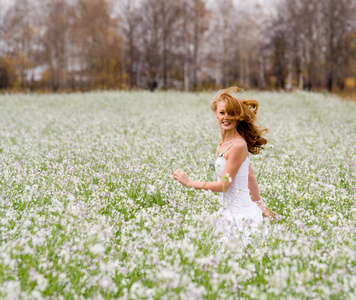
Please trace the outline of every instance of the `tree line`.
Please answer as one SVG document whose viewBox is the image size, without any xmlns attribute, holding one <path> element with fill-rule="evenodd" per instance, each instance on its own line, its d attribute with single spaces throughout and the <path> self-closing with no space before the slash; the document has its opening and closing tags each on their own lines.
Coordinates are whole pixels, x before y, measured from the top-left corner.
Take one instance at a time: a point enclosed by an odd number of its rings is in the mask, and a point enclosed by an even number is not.
<svg viewBox="0 0 356 300">
<path fill-rule="evenodd" d="M 282 0 L 273 6 L 263 6 L 254 1 L 206 0 L 63 0 L 16 0 L 10 5 L 0 4 L 0 88 L 19 90 L 49 89 L 55 91 L 128 88 L 135 88 L 197 90 L 224 87 L 234 84 L 245 87 L 290 89 L 294 88 L 340 90 L 345 89 L 345 82 L 349 79 L 347 86 L 355 87 L 356 66 L 356 5 L 354 0 Z"/>
</svg>

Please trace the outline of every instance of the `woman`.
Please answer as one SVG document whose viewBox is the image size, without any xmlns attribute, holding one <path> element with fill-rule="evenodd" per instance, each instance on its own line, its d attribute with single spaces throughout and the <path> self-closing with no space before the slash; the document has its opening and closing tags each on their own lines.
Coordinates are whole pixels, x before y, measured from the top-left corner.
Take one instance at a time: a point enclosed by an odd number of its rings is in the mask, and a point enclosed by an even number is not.
<svg viewBox="0 0 356 300">
<path fill-rule="evenodd" d="M 217 148 L 217 154 L 215 158 L 215 167 L 218 177 L 218 181 L 214 182 L 200 182 L 190 180 L 186 173 L 180 170 L 174 171 L 174 178 L 186 187 L 192 187 L 196 189 L 203 189 L 221 193 L 219 201 L 221 207 L 217 213 L 215 214 L 218 218 L 217 226 L 223 231 L 227 232 L 229 236 L 233 236 L 237 230 L 244 231 L 246 227 L 257 227 L 262 224 L 263 219 L 261 215 L 275 219 L 275 213 L 266 206 L 261 199 L 256 178 L 249 163 L 249 152 L 253 154 L 258 154 L 263 148 L 267 141 L 262 135 L 268 130 L 265 128 L 260 128 L 257 124 L 256 115 L 258 107 L 258 102 L 254 100 L 245 100 L 239 99 L 232 94 L 232 92 L 239 92 L 243 90 L 234 86 L 217 93 L 213 98 L 211 104 L 211 109 L 215 112 L 221 132 L 221 141 Z M 251 191 L 253 202 L 248 191 Z"/>
</svg>

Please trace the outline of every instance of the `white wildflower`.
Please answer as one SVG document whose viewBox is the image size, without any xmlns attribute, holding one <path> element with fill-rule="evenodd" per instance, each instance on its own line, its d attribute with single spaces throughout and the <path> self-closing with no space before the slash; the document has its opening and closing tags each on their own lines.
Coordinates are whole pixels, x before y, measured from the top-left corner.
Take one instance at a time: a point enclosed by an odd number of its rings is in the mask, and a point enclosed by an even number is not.
<svg viewBox="0 0 356 300">
<path fill-rule="evenodd" d="M 95 255 L 100 255 L 100 256 L 104 254 L 105 252 L 105 247 L 101 244 L 98 243 L 94 245 L 89 248 L 90 251 Z"/>
</svg>

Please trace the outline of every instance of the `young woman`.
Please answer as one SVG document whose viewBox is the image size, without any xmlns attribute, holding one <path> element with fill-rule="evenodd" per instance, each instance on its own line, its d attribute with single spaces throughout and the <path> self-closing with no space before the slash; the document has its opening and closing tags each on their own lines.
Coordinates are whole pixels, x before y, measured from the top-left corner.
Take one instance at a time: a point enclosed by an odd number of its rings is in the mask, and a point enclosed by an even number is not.
<svg viewBox="0 0 356 300">
<path fill-rule="evenodd" d="M 221 132 L 221 141 L 217 148 L 217 154 L 215 158 L 215 169 L 219 180 L 215 182 L 199 182 L 190 180 L 186 173 L 180 170 L 174 171 L 174 178 L 186 187 L 192 187 L 196 189 L 203 189 L 221 193 L 219 201 L 221 207 L 216 214 L 219 220 L 217 225 L 224 231 L 228 231 L 228 235 L 233 235 L 236 230 L 244 230 L 246 225 L 254 227 L 261 225 L 263 220 L 262 216 L 268 217 L 274 219 L 276 214 L 266 206 L 261 199 L 257 182 L 249 162 L 249 153 L 258 154 L 267 142 L 263 135 L 267 130 L 266 128 L 260 128 L 257 123 L 256 116 L 258 106 L 258 102 L 254 100 L 243 100 L 236 97 L 233 93 L 243 91 L 237 87 L 231 87 L 217 93 L 213 98 L 211 102 L 211 109 L 215 112 Z M 253 202 L 250 196 L 250 191 L 252 196 Z"/>
</svg>

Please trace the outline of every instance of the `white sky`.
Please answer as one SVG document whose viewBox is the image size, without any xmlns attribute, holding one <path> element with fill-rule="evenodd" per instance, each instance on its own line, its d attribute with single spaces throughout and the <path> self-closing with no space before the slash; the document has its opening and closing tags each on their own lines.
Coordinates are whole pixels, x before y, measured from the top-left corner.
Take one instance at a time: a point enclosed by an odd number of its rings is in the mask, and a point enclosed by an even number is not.
<svg viewBox="0 0 356 300">
<path fill-rule="evenodd" d="M 233 0 L 233 1 L 236 5 L 241 4 L 245 5 L 243 6 L 252 9 L 257 5 L 268 15 L 274 12 L 276 7 L 279 2 L 284 0 Z M 0 7 L 4 7 L 7 8 L 17 0 L 0 0 Z M 214 2 L 217 2 L 217 0 L 206 0 L 207 6 L 209 7 L 214 6 Z M 4 13 L 0 11 L 0 18 L 3 14 Z M 169 1 L 175 1 L 173 0 L 166 0 Z M 119 0 L 114 1 L 119 2 Z"/>
<path fill-rule="evenodd" d="M 10 4 L 14 2 L 14 0 L 0 0 L 0 4 Z"/>
<path fill-rule="evenodd" d="M 263 7 L 267 7 L 276 6 L 274 5 L 281 1 L 279 0 L 232 0 L 236 3 L 242 2 L 249 3 L 256 3 Z M 15 2 L 15 0 L 0 0 L 0 4 L 10 5 L 10 4 Z M 217 0 L 206 0 L 206 1 L 209 5 L 215 2 Z"/>
</svg>

